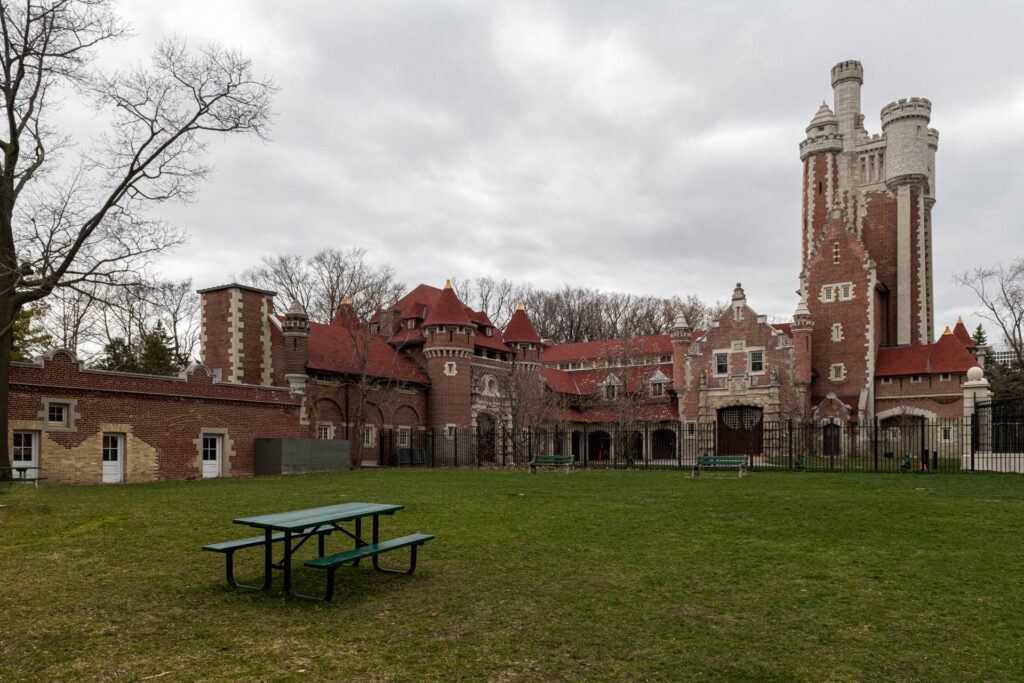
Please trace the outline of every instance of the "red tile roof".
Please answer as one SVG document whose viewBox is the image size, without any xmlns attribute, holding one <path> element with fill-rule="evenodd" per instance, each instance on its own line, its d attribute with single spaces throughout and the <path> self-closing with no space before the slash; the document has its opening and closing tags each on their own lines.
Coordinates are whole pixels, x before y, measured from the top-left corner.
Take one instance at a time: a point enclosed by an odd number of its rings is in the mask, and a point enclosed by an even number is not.
<svg viewBox="0 0 1024 683">
<path fill-rule="evenodd" d="M 541 360 L 546 363 L 572 360 L 604 358 L 653 354 L 667 355 L 673 353 L 670 334 L 658 335 L 575 343 L 559 344 L 546 347 Z M 694 341 L 705 333 L 696 330 L 693 334 Z"/>
<path fill-rule="evenodd" d="M 541 340 L 528 316 L 520 303 L 520 307 L 515 311 L 508 324 L 504 332 L 504 339 L 506 343 L 534 343 L 539 344 Z"/>
<path fill-rule="evenodd" d="M 547 367 L 543 367 L 539 370 L 541 375 L 546 381 L 548 388 L 556 392 L 566 394 L 578 394 L 580 393 L 572 377 L 576 373 L 572 373 Z"/>
<path fill-rule="evenodd" d="M 599 385 L 611 374 L 626 384 L 627 391 L 635 393 L 644 389 L 644 382 L 659 371 L 670 379 L 668 383 L 671 387 L 672 365 L 662 365 L 660 366 L 643 366 L 624 368 L 606 368 L 568 372 L 548 367 L 542 367 L 541 373 L 547 380 L 549 389 L 562 393 L 584 395 L 592 395 L 600 393 L 602 389 Z"/>
<path fill-rule="evenodd" d="M 970 368 L 979 365 L 976 360 L 953 333 L 945 334 L 934 344 L 884 348 L 879 349 L 876 365 L 876 377 L 939 373 L 956 373 L 965 372 Z"/>
<path fill-rule="evenodd" d="M 307 369 L 357 375 L 361 373 L 361 354 L 357 352 L 356 337 L 362 333 L 354 335 L 344 325 L 326 325 L 311 322 L 308 344 Z M 429 384 L 429 377 L 414 361 L 400 351 L 388 345 L 386 336 L 370 333 L 367 363 L 367 374 L 374 377 Z"/>
</svg>

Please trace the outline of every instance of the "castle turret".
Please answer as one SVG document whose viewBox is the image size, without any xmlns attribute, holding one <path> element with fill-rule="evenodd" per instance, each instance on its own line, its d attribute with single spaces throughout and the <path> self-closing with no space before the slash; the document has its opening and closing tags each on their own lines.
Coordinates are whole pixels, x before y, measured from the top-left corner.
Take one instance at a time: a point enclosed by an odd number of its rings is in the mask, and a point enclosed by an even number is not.
<svg viewBox="0 0 1024 683">
<path fill-rule="evenodd" d="M 670 337 L 673 350 L 673 386 L 680 395 L 687 385 L 686 368 L 686 356 L 692 342 L 692 332 L 685 316 L 681 311 L 676 317 Z"/>
<path fill-rule="evenodd" d="M 794 319 L 791 327 L 794 349 L 794 382 L 810 384 L 812 377 L 812 337 L 814 322 L 806 300 L 806 296 L 802 296 L 800 301 L 794 313 Z"/>
<path fill-rule="evenodd" d="M 892 189 L 902 184 L 922 185 L 922 194 L 934 198 L 934 160 L 938 142 L 938 131 L 928 128 L 931 111 L 931 103 L 928 99 L 915 97 L 890 103 L 881 109 L 881 125 L 886 138 L 886 153 L 885 182 Z"/>
<path fill-rule="evenodd" d="M 422 325 L 425 339 L 423 350 L 429 377 L 431 381 L 430 404 L 430 423 L 442 427 L 447 425 L 466 426 L 471 423 L 470 397 L 471 393 L 471 361 L 474 347 L 475 329 L 467 313 L 466 307 L 458 298 L 448 280 L 445 286 L 435 303 L 428 310 Z"/>
<path fill-rule="evenodd" d="M 854 150 L 856 142 L 856 131 L 860 123 L 861 107 L 861 89 L 863 82 L 863 67 L 859 61 L 850 60 L 836 64 L 831 70 L 831 81 L 834 93 L 835 114 L 838 120 L 838 132 L 843 138 L 843 150 L 849 152 Z"/>
<path fill-rule="evenodd" d="M 522 302 L 519 302 L 516 310 L 510 320 L 503 334 L 503 342 L 515 351 L 515 362 L 520 363 L 535 364 L 539 370 L 541 355 L 543 348 L 540 338 L 524 309 Z"/>
<path fill-rule="evenodd" d="M 299 302 L 294 300 L 288 310 L 282 322 L 282 332 L 284 340 L 284 371 L 286 378 L 291 375 L 300 375 L 305 376 L 308 351 L 308 341 L 310 326 L 307 313 Z"/>
</svg>

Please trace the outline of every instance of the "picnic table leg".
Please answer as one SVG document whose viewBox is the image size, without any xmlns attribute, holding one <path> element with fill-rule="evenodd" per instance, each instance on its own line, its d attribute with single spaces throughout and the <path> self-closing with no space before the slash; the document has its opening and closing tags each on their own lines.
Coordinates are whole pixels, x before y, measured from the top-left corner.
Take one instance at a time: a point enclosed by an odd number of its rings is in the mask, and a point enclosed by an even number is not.
<svg viewBox="0 0 1024 683">
<path fill-rule="evenodd" d="M 286 529 L 284 539 L 284 546 L 285 550 L 283 562 L 284 580 L 284 587 L 287 593 L 292 594 L 293 592 L 291 586 L 291 556 L 292 552 L 291 543 L 291 531 Z"/>
<path fill-rule="evenodd" d="M 269 528 L 265 530 L 265 540 L 264 544 L 265 552 L 265 574 L 264 583 L 262 590 L 266 591 L 270 589 L 272 580 L 273 559 L 272 540 L 272 532 Z"/>
<path fill-rule="evenodd" d="M 361 538 L 362 529 L 361 518 L 357 518 L 355 521 L 355 547 L 357 548 L 367 544 Z M 358 567 L 360 560 L 355 560 L 352 564 L 353 567 Z"/>
</svg>

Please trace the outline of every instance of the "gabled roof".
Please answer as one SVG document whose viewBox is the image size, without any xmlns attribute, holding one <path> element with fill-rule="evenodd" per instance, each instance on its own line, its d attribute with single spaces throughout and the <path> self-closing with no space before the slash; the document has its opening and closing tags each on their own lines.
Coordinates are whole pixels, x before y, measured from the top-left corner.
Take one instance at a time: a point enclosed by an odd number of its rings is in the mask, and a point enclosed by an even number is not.
<svg viewBox="0 0 1024 683">
<path fill-rule="evenodd" d="M 541 374 L 547 380 L 549 389 L 563 393 L 578 395 L 597 395 L 606 384 L 625 385 L 626 391 L 634 393 L 644 390 L 644 384 L 659 372 L 667 379 L 671 377 L 672 367 L 668 365 L 654 366 L 645 366 L 606 368 L 567 372 L 548 367 L 541 367 Z"/>
<path fill-rule="evenodd" d="M 426 373 L 408 356 L 388 345 L 386 336 L 359 331 L 354 335 L 344 325 L 327 325 L 311 322 L 307 350 L 307 368 L 353 375 L 362 374 L 362 359 L 355 340 L 365 334 L 369 341 L 367 357 L 367 374 L 373 377 L 428 384 L 429 379 Z"/>
<path fill-rule="evenodd" d="M 506 343 L 531 343 L 540 344 L 541 340 L 534 327 L 521 304 L 520 304 L 510 320 L 504 332 L 504 339 Z"/>
<path fill-rule="evenodd" d="M 961 373 L 980 365 L 958 338 L 948 329 L 935 344 L 882 348 L 878 352 L 875 375 L 879 377 L 939 373 Z"/>
</svg>

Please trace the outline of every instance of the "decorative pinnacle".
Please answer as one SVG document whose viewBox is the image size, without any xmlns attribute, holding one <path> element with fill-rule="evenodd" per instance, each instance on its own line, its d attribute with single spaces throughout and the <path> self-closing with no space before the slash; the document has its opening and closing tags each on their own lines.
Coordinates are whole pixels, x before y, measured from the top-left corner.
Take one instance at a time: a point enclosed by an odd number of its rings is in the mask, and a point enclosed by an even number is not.
<svg viewBox="0 0 1024 683">
<path fill-rule="evenodd" d="M 743 290 L 740 282 L 737 282 L 732 296 L 732 300 L 735 301 L 745 299 L 745 294 Z"/>
<path fill-rule="evenodd" d="M 445 284 L 444 289 L 452 289 L 452 287 L 450 279 L 447 279 Z"/>
<path fill-rule="evenodd" d="M 958 319 L 957 324 L 962 325 L 963 323 L 962 316 L 958 316 Z"/>
<path fill-rule="evenodd" d="M 347 295 L 345 295 L 343 301 L 343 305 L 351 305 L 349 298 Z"/>
<path fill-rule="evenodd" d="M 518 302 L 516 310 L 519 311 L 524 311 L 524 307 L 522 301 Z"/>
<path fill-rule="evenodd" d="M 952 333 L 949 326 L 947 325 L 945 328 L 945 330 L 942 335 L 942 336 L 951 335 Z"/>
</svg>

